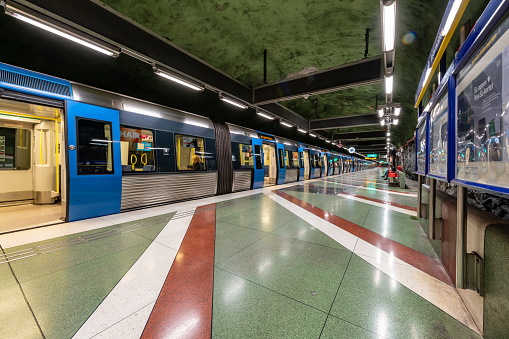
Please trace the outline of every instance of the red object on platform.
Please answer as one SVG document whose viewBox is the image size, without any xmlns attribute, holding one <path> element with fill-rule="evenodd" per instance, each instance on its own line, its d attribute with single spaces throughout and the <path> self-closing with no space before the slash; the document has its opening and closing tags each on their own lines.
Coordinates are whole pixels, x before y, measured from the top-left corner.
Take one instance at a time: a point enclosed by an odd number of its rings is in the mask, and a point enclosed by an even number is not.
<svg viewBox="0 0 509 339">
<path fill-rule="evenodd" d="M 402 167 L 401 166 L 397 166 L 397 170 L 400 171 L 402 171 Z"/>
<path fill-rule="evenodd" d="M 397 177 L 397 173 L 392 171 L 389 171 L 388 176 L 391 177 Z"/>
</svg>

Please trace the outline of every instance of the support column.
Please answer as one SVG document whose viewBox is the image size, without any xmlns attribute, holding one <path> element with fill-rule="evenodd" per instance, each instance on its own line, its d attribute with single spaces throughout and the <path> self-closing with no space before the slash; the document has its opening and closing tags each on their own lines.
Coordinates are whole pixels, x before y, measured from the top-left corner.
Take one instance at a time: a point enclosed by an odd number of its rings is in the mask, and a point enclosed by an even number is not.
<svg viewBox="0 0 509 339">
<path fill-rule="evenodd" d="M 466 256 L 467 234 L 467 188 L 458 185 L 457 192 L 457 230 L 456 253 L 456 286 L 463 289 L 466 288 Z"/>
<path fill-rule="evenodd" d="M 429 210 L 429 215 L 428 213 L 429 221 L 428 219 L 429 225 L 429 239 L 435 239 L 435 217 L 436 195 L 436 179 L 430 178 L 430 189 L 428 202 Z"/>
</svg>

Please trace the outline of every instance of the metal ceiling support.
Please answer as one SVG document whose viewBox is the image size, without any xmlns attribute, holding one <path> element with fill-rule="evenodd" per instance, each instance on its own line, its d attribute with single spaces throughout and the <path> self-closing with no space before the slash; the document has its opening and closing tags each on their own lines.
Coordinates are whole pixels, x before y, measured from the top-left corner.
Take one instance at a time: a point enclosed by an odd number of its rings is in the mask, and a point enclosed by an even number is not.
<svg viewBox="0 0 509 339">
<path fill-rule="evenodd" d="M 260 108 L 269 112 L 299 127 L 304 129 L 308 129 L 308 120 L 289 109 L 281 105 L 276 103 L 264 105 L 259 106 Z"/>
<path fill-rule="evenodd" d="M 313 120 L 309 121 L 309 129 L 312 130 L 331 129 L 338 128 L 353 127 L 362 126 L 379 125 L 379 121 L 378 114 L 374 113 L 375 114 L 364 114 L 360 115 L 339 117 L 333 118 Z"/>
<path fill-rule="evenodd" d="M 328 69 L 307 75 L 298 78 L 294 78 L 262 86 L 254 89 L 254 104 L 264 104 L 290 100 L 296 98 L 325 93 L 377 83 L 383 81 L 384 77 L 382 63 L 383 55 L 378 56 Z"/>
<path fill-rule="evenodd" d="M 386 136 L 386 131 L 380 130 L 382 131 L 366 131 L 362 132 L 340 133 L 336 133 L 332 135 L 333 140 L 337 140 L 346 141 L 351 140 L 366 139 L 385 138 Z"/>
<path fill-rule="evenodd" d="M 346 142 L 345 144 L 348 146 L 362 146 L 360 145 L 375 146 L 381 145 L 385 146 L 386 144 L 386 140 L 356 140 L 354 141 Z"/>
</svg>

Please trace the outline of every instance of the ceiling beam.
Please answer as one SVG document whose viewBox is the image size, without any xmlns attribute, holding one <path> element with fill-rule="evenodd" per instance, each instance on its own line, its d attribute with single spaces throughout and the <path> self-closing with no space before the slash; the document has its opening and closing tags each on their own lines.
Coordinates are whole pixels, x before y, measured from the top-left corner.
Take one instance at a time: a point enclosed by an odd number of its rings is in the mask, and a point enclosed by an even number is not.
<svg viewBox="0 0 509 339">
<path fill-rule="evenodd" d="M 326 93 L 382 82 L 384 79 L 382 64 L 383 55 L 374 57 L 313 73 L 296 78 L 289 79 L 255 88 L 253 95 L 255 105 L 284 101 L 306 96 Z"/>
<path fill-rule="evenodd" d="M 364 131 L 360 132 L 340 133 L 334 133 L 333 136 L 333 140 L 337 140 L 346 141 L 351 140 L 366 139 L 385 138 L 387 132 L 383 130 L 379 130 L 381 131 Z"/>
<path fill-rule="evenodd" d="M 352 116 L 348 116 L 332 118 L 313 120 L 309 121 L 310 129 L 312 130 L 331 129 L 338 128 L 353 127 L 366 126 L 379 125 L 380 121 L 377 113 L 372 113 L 366 114 Z"/>
</svg>

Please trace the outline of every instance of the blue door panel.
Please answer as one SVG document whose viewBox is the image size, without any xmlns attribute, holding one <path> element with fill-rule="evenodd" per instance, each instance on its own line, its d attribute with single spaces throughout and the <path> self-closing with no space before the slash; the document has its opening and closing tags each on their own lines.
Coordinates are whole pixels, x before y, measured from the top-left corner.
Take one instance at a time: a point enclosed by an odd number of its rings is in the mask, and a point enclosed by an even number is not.
<svg viewBox="0 0 509 339">
<path fill-rule="evenodd" d="M 285 183 L 286 171 L 286 162 L 284 148 L 284 144 L 282 144 L 276 143 L 277 149 L 278 167 L 278 177 L 277 184 L 283 184 Z M 283 166 L 281 168 L 280 163 L 281 159 L 279 159 L 280 155 L 280 150 L 283 150 L 282 154 L 283 154 L 282 158 L 283 156 L 282 162 Z"/>
<path fill-rule="evenodd" d="M 254 146 L 260 146 L 260 152 L 261 168 L 257 168 L 256 157 L 256 153 L 255 156 L 255 163 L 253 179 L 253 189 L 260 188 L 264 187 L 264 173 L 263 158 L 264 160 L 263 153 L 263 149 L 262 140 L 260 139 L 254 139 L 253 137 L 252 141 L 253 149 L 254 154 L 256 151 L 256 147 Z"/>
<path fill-rule="evenodd" d="M 68 140 L 69 146 L 73 145 L 77 149 L 68 151 L 69 194 L 69 209 L 68 220 L 71 221 L 111 214 L 120 212 L 121 202 L 122 178 L 119 117 L 119 112 L 114 110 L 72 101 L 67 101 L 67 120 Z M 109 122 L 111 123 L 113 144 L 113 174 L 100 174 L 78 175 L 77 156 L 78 149 L 77 140 L 77 118 L 81 118 Z"/>
<path fill-rule="evenodd" d="M 304 150 L 303 147 L 298 147 L 299 161 L 299 166 L 301 166 L 299 172 L 299 181 L 303 181 L 304 179 L 304 167 L 300 165 L 304 163 L 303 154 Z"/>
</svg>

